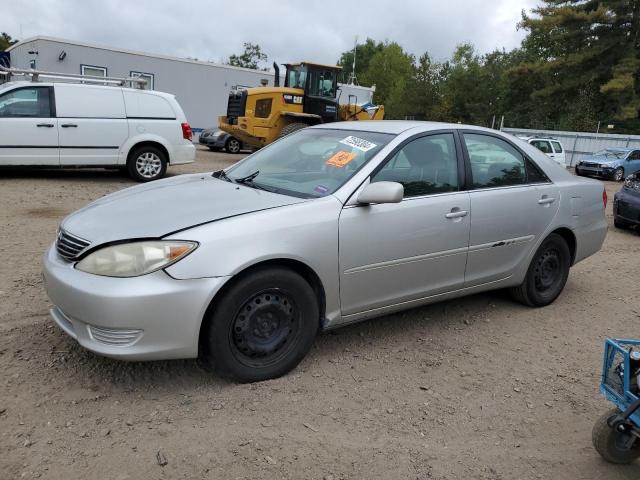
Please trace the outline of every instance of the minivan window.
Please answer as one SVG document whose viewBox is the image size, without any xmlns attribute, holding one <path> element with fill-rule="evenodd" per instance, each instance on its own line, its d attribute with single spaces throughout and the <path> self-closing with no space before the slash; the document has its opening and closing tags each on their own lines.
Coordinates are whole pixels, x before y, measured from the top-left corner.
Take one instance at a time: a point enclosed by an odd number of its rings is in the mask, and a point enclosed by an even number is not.
<svg viewBox="0 0 640 480">
<path fill-rule="evenodd" d="M 0 117 L 19 117 L 42 118 L 51 118 L 51 107 L 50 102 L 49 87 L 30 87 L 28 88 L 21 88 L 4 93 L 0 97 Z"/>
<path fill-rule="evenodd" d="M 553 152 L 550 145 L 548 141 L 540 140 L 530 141 L 531 145 L 532 145 L 541 151 L 546 154 L 553 153 Z"/>
<path fill-rule="evenodd" d="M 560 143 L 556 141 L 553 141 L 551 142 L 556 153 L 562 153 L 563 151 L 562 147 Z"/>
<path fill-rule="evenodd" d="M 525 161 L 522 154 L 514 147 L 504 140 L 488 135 L 466 133 L 463 135 L 471 165 L 474 188 L 488 188 L 524 184 L 526 179 Z"/>
</svg>

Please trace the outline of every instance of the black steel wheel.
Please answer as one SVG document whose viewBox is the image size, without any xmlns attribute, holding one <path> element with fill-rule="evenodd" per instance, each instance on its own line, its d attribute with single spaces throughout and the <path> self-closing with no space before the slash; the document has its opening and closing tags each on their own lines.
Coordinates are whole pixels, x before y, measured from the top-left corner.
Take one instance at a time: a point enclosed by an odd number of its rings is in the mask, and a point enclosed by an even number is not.
<svg viewBox="0 0 640 480">
<path fill-rule="evenodd" d="M 559 234 L 550 234 L 542 243 L 536 252 L 531 262 L 523 283 L 519 286 L 510 290 L 514 298 L 525 305 L 537 307 L 545 306 L 551 303 L 560 295 L 567 281 L 571 260 L 571 253 L 565 240 Z"/>
<path fill-rule="evenodd" d="M 595 449 L 606 461 L 617 464 L 628 464 L 640 457 L 640 441 L 636 439 L 634 442 L 631 442 L 627 433 L 621 433 L 611 428 L 608 423 L 610 418 L 621 413 L 615 408 L 603 414 L 595 423 L 592 432 L 592 442 Z"/>
<path fill-rule="evenodd" d="M 319 328 L 320 322 L 318 302 L 315 292 L 303 277 L 289 269 L 277 267 L 255 270 L 235 280 L 219 299 L 214 299 L 202 343 L 202 357 L 219 375 L 243 382 L 260 381 L 281 376 L 293 369 L 309 351 Z"/>
</svg>

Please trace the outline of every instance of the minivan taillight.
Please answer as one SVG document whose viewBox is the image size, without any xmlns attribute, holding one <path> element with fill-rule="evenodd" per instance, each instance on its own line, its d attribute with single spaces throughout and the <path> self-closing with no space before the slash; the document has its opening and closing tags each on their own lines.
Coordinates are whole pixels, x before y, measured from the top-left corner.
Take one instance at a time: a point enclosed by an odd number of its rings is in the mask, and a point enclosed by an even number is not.
<svg viewBox="0 0 640 480">
<path fill-rule="evenodd" d="M 602 198 L 604 206 L 605 210 L 606 209 L 608 201 L 608 198 L 606 190 L 603 190 Z"/>
<path fill-rule="evenodd" d="M 185 122 L 181 123 L 183 138 L 190 141 L 192 140 L 192 130 L 189 124 L 190 123 Z"/>
</svg>

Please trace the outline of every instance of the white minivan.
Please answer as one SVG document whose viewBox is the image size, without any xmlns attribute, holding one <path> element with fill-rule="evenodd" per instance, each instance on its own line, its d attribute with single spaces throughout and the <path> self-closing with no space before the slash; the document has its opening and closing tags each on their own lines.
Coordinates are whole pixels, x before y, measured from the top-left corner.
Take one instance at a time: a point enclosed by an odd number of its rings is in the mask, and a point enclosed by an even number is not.
<svg viewBox="0 0 640 480">
<path fill-rule="evenodd" d="M 137 181 L 145 182 L 158 179 L 165 175 L 167 166 L 193 162 L 195 158 L 195 146 L 191 141 L 192 133 L 183 111 L 173 95 L 155 91 L 101 85 L 21 81 L 0 84 L 0 166 L 85 167 L 121 168 Z"/>
</svg>

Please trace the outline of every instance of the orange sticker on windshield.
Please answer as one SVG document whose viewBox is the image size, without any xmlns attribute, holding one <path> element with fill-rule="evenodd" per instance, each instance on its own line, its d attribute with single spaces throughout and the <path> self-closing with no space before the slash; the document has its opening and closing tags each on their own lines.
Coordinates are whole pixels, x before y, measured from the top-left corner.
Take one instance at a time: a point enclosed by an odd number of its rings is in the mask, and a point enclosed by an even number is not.
<svg viewBox="0 0 640 480">
<path fill-rule="evenodd" d="M 331 165 L 340 168 L 342 168 L 350 162 L 356 157 L 356 153 L 349 152 L 343 151 L 339 151 L 330 158 L 325 162 L 327 165 Z"/>
</svg>

